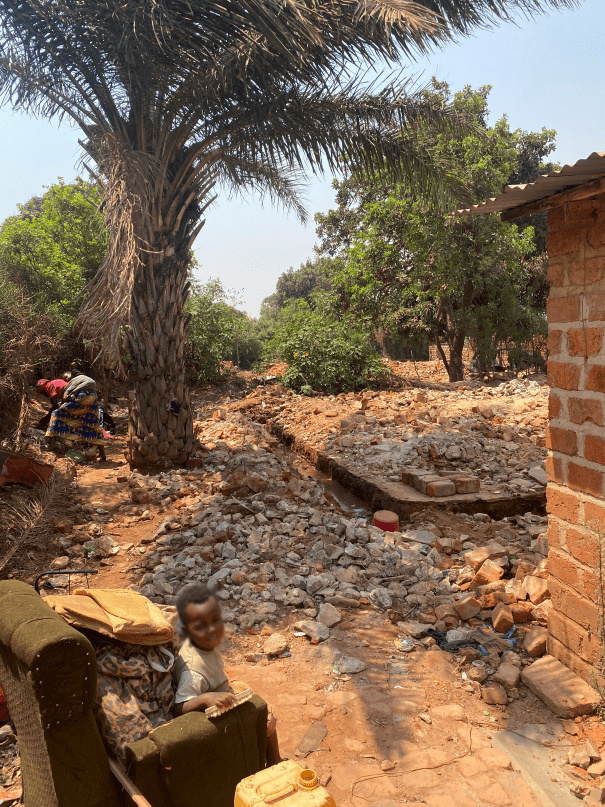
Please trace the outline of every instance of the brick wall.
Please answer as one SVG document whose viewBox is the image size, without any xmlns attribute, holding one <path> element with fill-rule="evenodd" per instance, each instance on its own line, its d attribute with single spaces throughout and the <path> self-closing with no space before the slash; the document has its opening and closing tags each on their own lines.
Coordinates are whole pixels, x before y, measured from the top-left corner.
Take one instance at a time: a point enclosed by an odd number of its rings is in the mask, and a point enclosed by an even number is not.
<svg viewBox="0 0 605 807">
<path fill-rule="evenodd" d="M 590 680 L 591 667 L 602 657 L 598 623 L 599 575 L 599 532 L 605 537 L 605 196 L 596 199 L 569 203 L 550 211 L 548 243 L 550 292 L 548 304 L 549 342 L 550 425 L 547 434 L 549 484 L 547 490 L 550 583 L 553 608 L 549 617 L 548 651 L 586 680 Z"/>
<path fill-rule="evenodd" d="M 470 344 L 466 344 L 463 349 L 462 359 L 464 364 L 468 364 L 472 360 L 473 354 L 473 350 Z M 442 360 L 436 345 L 429 345 L 429 361 Z M 449 345 L 442 345 L 445 356 L 448 361 L 450 357 Z"/>
</svg>

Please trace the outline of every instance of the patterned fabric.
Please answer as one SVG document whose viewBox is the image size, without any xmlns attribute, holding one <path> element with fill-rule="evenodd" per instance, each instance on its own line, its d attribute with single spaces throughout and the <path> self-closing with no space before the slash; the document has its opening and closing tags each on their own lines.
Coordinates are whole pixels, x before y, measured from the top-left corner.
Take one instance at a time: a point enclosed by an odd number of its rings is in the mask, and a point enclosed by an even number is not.
<svg viewBox="0 0 605 807">
<path fill-rule="evenodd" d="M 50 422 L 46 433 L 46 437 L 60 438 L 64 441 L 81 441 L 95 445 L 104 445 L 103 431 L 100 421 L 100 409 L 96 390 L 82 390 L 73 394 L 72 399 L 63 403 L 52 413 Z"/>
<path fill-rule="evenodd" d="M 126 745 L 146 737 L 152 729 L 167 723 L 172 719 L 173 691 L 171 670 L 174 662 L 174 656 L 167 646 L 145 646 L 122 643 L 99 643 L 94 647 L 97 659 L 97 697 L 94 709 L 97 722 L 104 742 L 119 757 L 125 762 L 124 749 Z"/>
</svg>

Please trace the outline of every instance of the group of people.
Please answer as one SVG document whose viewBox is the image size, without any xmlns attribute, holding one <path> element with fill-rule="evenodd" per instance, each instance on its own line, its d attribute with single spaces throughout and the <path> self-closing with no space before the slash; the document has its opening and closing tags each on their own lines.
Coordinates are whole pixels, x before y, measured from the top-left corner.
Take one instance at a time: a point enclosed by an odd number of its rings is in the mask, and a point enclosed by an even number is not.
<svg viewBox="0 0 605 807">
<path fill-rule="evenodd" d="M 76 369 L 55 380 L 41 379 L 37 382 L 37 391 L 50 399 L 52 408 L 36 425 L 45 432 L 50 450 L 56 450 L 57 438 L 67 444 L 79 441 L 85 444 L 97 447 L 99 460 L 106 460 L 102 409 L 100 405 L 95 380 Z"/>
</svg>

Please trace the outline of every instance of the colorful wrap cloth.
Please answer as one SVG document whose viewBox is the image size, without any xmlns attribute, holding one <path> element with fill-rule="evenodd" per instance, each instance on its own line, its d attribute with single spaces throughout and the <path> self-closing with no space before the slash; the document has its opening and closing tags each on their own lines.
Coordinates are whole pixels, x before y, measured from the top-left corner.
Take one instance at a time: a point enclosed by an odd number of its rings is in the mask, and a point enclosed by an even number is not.
<svg viewBox="0 0 605 807">
<path fill-rule="evenodd" d="M 86 443 L 97 445 L 104 445 L 104 438 L 97 392 L 90 389 L 83 389 L 73 393 L 70 400 L 64 401 L 52 414 L 46 433 L 46 437 L 60 438 L 65 441 L 74 441 L 81 440 Z"/>
<path fill-rule="evenodd" d="M 143 645 L 160 645 L 171 641 L 174 634 L 173 628 L 160 609 L 145 597 L 128 589 L 77 589 L 73 595 L 52 595 L 45 597 L 45 602 L 68 622 L 80 628 L 86 628 L 122 641 Z"/>
<path fill-rule="evenodd" d="M 126 745 L 144 738 L 151 730 L 167 723 L 172 719 L 173 693 L 171 670 L 174 662 L 174 655 L 167 646 L 147 647 L 131 644 L 95 642 L 95 650 L 97 661 L 97 693 L 94 712 L 104 743 L 125 763 L 124 750 Z"/>
</svg>

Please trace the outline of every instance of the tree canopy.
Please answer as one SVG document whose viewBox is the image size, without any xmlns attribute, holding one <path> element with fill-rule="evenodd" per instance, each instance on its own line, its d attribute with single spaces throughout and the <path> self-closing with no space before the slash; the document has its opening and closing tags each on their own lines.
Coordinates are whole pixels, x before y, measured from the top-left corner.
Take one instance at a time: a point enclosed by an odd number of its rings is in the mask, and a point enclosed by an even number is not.
<svg viewBox="0 0 605 807">
<path fill-rule="evenodd" d="M 319 251 L 336 259 L 337 270 L 333 276 L 336 311 L 351 313 L 385 331 L 415 337 L 424 335 L 437 344 L 452 381 L 462 378 L 462 351 L 466 340 L 471 338 L 477 347 L 479 360 L 486 364 L 493 362 L 499 344 L 508 340 L 519 343 L 544 330 L 545 283 L 543 262 L 538 257 L 533 228 L 504 224 L 497 215 L 457 218 L 416 197 L 405 185 L 395 181 L 387 186 L 355 176 L 336 184 L 338 208 L 316 218 L 321 241 Z M 483 131 L 470 131 L 457 138 L 426 130 L 425 136 L 434 144 L 437 157 L 465 183 L 476 200 L 496 194 L 515 172 L 526 170 L 530 157 L 537 171 L 541 157 L 549 148 L 554 134 L 544 129 L 541 136 L 511 131 L 505 116 L 488 127 L 488 86 L 473 91 L 469 86 L 452 97 L 448 85 L 434 81 L 430 92 L 473 118 Z"/>
<path fill-rule="evenodd" d="M 258 189 L 305 215 L 297 195 L 298 169 L 336 171 L 346 159 L 351 167 L 368 172 L 385 167 L 415 188 L 442 200 L 454 192 L 443 172 L 413 133 L 428 122 L 444 131 L 459 129 L 462 122 L 448 109 L 398 81 L 378 90 L 348 78 L 347 69 L 381 58 L 391 62 L 411 56 L 481 25 L 542 9 L 577 6 L 577 0 L 351 0 L 157 0 L 151 4 L 133 0 L 55 0 L 0 0 L 0 100 L 31 113 L 70 118 L 83 130 L 83 144 L 92 171 L 104 188 L 104 214 L 110 237 L 107 254 L 80 313 L 79 326 L 95 342 L 104 361 L 120 370 L 124 331 L 127 327 L 135 401 L 130 413 L 129 452 L 134 463 L 183 462 L 194 448 L 192 412 L 184 378 L 186 331 L 184 314 L 191 247 L 220 185 Z"/>
<path fill-rule="evenodd" d="M 72 327 L 83 299 L 84 288 L 97 272 L 107 252 L 108 235 L 99 208 L 102 201 L 100 190 L 97 185 L 78 178 L 75 182 L 67 184 L 61 180 L 49 188 L 43 196 L 33 198 L 19 207 L 19 213 L 7 219 L 0 227 L 0 268 L 5 277 L 24 289 L 34 309 L 51 316 L 59 327 L 59 332 L 64 334 Z"/>
</svg>

